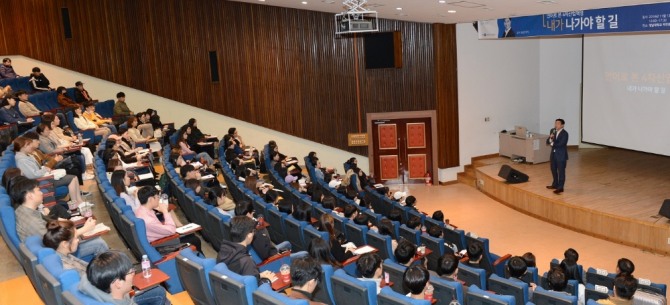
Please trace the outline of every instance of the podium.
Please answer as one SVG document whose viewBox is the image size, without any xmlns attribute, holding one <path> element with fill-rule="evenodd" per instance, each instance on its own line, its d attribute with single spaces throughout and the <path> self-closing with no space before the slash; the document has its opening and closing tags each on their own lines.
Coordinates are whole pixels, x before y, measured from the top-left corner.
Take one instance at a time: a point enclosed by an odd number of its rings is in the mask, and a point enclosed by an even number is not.
<svg viewBox="0 0 670 305">
<path fill-rule="evenodd" d="M 519 135 L 508 133 L 499 133 L 499 155 L 509 157 L 511 158 L 524 157 L 527 163 L 531 163 L 535 164 L 539 163 L 548 162 L 550 159 L 551 146 L 547 145 L 546 142 L 549 137 L 549 135 L 530 133 L 528 137 L 525 135 Z"/>
</svg>

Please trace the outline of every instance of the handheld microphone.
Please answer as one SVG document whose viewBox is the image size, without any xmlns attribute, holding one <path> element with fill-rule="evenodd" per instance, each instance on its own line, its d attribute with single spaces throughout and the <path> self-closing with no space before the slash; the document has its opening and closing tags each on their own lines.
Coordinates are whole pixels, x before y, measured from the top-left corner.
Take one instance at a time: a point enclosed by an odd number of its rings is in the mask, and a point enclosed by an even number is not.
<svg viewBox="0 0 670 305">
<path fill-rule="evenodd" d="M 551 136 L 552 135 L 555 135 L 557 132 L 556 128 L 552 128 L 550 131 Z"/>
</svg>

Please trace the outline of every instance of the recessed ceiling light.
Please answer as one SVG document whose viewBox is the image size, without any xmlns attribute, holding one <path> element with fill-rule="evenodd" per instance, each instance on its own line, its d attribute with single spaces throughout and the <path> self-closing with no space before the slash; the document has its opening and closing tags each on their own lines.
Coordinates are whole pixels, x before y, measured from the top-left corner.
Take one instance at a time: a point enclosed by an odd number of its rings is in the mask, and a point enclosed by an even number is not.
<svg viewBox="0 0 670 305">
<path fill-rule="evenodd" d="M 267 0 L 257 0 L 260 2 L 265 2 Z"/>
<path fill-rule="evenodd" d="M 457 12 L 454 10 L 448 10 L 447 12 L 453 14 Z"/>
<path fill-rule="evenodd" d="M 402 7 L 397 7 L 396 10 L 400 10 L 398 11 L 402 10 Z"/>
<path fill-rule="evenodd" d="M 443 4 L 447 3 L 446 2 L 446 0 L 439 0 L 438 3 Z"/>
<path fill-rule="evenodd" d="M 307 3 L 309 2 L 305 1 L 300 2 L 304 5 L 309 4 Z"/>
</svg>

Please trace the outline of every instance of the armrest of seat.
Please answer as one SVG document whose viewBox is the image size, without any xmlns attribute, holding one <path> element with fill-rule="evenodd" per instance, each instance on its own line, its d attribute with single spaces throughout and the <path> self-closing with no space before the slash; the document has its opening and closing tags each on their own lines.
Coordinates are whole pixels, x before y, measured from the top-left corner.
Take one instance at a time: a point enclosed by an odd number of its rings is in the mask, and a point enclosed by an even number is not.
<svg viewBox="0 0 670 305">
<path fill-rule="evenodd" d="M 268 258 L 262 262 L 256 265 L 259 267 L 265 266 L 269 264 L 280 260 L 284 260 L 286 258 L 290 258 L 291 252 L 292 251 L 285 251 L 287 252 L 279 253 Z"/>
<path fill-rule="evenodd" d="M 154 247 L 159 246 L 164 243 L 168 241 L 172 240 L 176 238 L 179 238 L 180 235 L 176 233 L 175 234 L 156 240 L 152 242 L 150 242 L 150 245 Z"/>
<path fill-rule="evenodd" d="M 53 183 L 54 177 L 53 175 L 49 175 L 47 176 L 39 177 L 35 179 L 35 180 L 39 182 L 44 181 L 48 181 L 52 183 Z"/>
<path fill-rule="evenodd" d="M 495 260 L 492 264 L 495 267 L 511 258 L 512 257 L 511 254 L 506 254 L 502 256 Z"/>
<path fill-rule="evenodd" d="M 154 265 L 158 265 L 169 261 L 175 259 L 179 254 L 182 249 L 179 250 L 171 253 L 170 253 L 164 256 L 159 260 L 154 263 Z M 197 251 L 196 247 L 192 245 L 189 248 L 193 251 Z"/>
</svg>

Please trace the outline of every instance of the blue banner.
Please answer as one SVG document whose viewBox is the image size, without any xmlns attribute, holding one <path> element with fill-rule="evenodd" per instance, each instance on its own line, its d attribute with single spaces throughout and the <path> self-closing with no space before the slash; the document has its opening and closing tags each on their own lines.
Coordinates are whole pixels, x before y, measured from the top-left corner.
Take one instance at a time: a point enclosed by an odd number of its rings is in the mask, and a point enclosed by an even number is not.
<svg viewBox="0 0 670 305">
<path fill-rule="evenodd" d="M 483 21 L 478 22 L 479 39 L 492 39 L 516 37 L 530 37 L 587 34 L 597 34 L 654 31 L 670 31 L 670 3 L 652 4 L 566 12 Z"/>
</svg>

